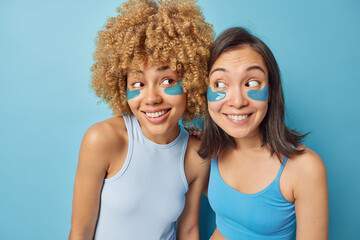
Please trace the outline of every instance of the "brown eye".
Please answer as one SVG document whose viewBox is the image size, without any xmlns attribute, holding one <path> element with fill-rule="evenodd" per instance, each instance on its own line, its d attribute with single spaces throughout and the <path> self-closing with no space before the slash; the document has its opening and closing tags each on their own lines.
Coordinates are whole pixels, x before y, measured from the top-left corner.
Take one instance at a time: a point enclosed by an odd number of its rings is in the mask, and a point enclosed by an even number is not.
<svg viewBox="0 0 360 240">
<path fill-rule="evenodd" d="M 216 82 L 215 84 L 215 88 L 222 88 L 226 87 L 226 84 L 222 82 Z"/>
<path fill-rule="evenodd" d="M 144 86 L 143 83 L 139 82 L 135 82 L 135 83 L 131 85 L 135 88 L 139 88 Z"/>
<path fill-rule="evenodd" d="M 260 85 L 258 81 L 252 80 L 250 81 L 249 81 L 244 85 L 247 87 L 256 87 Z"/>
<path fill-rule="evenodd" d="M 170 79 L 165 79 L 162 83 L 166 85 L 170 85 L 174 83 L 175 81 L 175 80 L 168 78 Z"/>
</svg>

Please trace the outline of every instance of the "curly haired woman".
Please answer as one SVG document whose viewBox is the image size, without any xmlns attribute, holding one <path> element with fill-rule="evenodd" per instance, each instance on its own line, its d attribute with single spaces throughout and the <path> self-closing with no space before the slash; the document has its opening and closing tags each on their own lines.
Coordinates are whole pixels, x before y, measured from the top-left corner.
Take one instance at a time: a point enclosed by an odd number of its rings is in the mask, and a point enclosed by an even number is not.
<svg viewBox="0 0 360 240">
<path fill-rule="evenodd" d="M 104 30 L 99 31 L 94 58 L 92 86 L 98 96 L 108 103 L 116 116 L 94 125 L 86 132 L 81 145 L 74 189 L 72 224 L 69 239 L 139 239 L 158 240 L 181 239 L 199 239 L 198 222 L 201 194 L 208 178 L 209 164 L 201 160 L 197 153 L 200 141 L 191 137 L 178 123 L 181 118 L 186 122 L 204 113 L 207 70 L 210 46 L 214 35 L 211 25 L 206 23 L 203 16 L 193 0 L 175 1 L 130 0 L 122 5 L 117 16 L 109 19 Z M 177 233 L 174 231 L 177 220 Z"/>
</svg>

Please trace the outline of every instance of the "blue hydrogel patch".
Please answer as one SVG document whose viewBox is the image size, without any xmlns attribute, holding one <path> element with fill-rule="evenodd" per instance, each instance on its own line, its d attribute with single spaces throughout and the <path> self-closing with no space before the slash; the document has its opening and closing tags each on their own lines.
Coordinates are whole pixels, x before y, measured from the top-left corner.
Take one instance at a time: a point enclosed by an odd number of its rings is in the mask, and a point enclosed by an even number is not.
<svg viewBox="0 0 360 240">
<path fill-rule="evenodd" d="M 265 86 L 263 89 L 259 90 L 249 90 L 247 93 L 248 97 L 254 100 L 259 101 L 267 101 L 269 97 L 269 90 L 268 86 Z"/>
<path fill-rule="evenodd" d="M 226 93 L 222 91 L 216 92 L 212 91 L 211 87 L 208 87 L 207 90 L 207 100 L 211 102 L 218 101 L 224 99 L 226 97 Z"/>
<path fill-rule="evenodd" d="M 176 85 L 165 89 L 164 92 L 169 95 L 179 95 L 184 93 L 183 90 L 181 82 L 181 80 L 179 80 Z"/>
<path fill-rule="evenodd" d="M 131 90 L 128 88 L 127 89 L 127 100 L 128 100 L 132 99 L 136 97 L 140 94 L 140 90 L 129 91 Z"/>
</svg>

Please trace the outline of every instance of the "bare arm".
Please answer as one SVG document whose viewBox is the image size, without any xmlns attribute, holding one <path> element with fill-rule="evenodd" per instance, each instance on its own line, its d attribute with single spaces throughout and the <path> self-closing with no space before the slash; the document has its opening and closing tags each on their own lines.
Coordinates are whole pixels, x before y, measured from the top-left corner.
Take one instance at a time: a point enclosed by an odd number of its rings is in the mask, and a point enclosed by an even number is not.
<svg viewBox="0 0 360 240">
<path fill-rule="evenodd" d="M 209 163 L 204 160 L 198 156 L 197 151 L 199 145 L 199 141 L 191 137 L 189 141 L 189 144 L 185 159 L 185 169 L 187 177 L 189 184 L 189 189 L 186 195 L 185 207 L 178 221 L 177 234 L 177 239 L 182 240 L 199 240 L 199 214 L 201 198 L 204 187 L 208 180 L 209 168 Z"/>
<path fill-rule="evenodd" d="M 98 216 L 101 190 L 106 173 L 109 164 L 107 150 L 104 146 L 106 146 L 106 140 L 102 134 L 102 128 L 97 125 L 93 125 L 86 133 L 83 139 L 80 150 L 77 170 L 76 173 L 74 188 L 73 205 L 70 234 L 69 236 L 69 240 L 78 240 L 93 239 L 95 229 Z"/>
<path fill-rule="evenodd" d="M 324 240 L 328 239 L 328 194 L 326 170 L 321 158 L 315 153 L 308 149 L 304 156 L 299 156 L 298 167 L 297 180 L 294 187 L 295 207 L 297 226 L 296 240 Z"/>
</svg>

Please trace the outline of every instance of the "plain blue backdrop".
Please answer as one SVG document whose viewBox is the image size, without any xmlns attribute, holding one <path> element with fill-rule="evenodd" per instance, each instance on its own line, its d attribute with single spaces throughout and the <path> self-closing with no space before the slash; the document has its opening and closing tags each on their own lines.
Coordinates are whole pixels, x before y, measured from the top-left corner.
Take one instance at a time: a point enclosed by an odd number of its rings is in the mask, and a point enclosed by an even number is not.
<svg viewBox="0 0 360 240">
<path fill-rule="evenodd" d="M 0 194 L 0 240 L 22 239 L 39 240 L 52 239 L 67 239 L 70 227 L 72 195 L 78 153 L 82 136 L 88 127 L 111 116 L 111 112 L 105 104 L 99 104 L 89 86 L 94 40 L 98 30 L 102 29 L 107 17 L 116 16 L 115 8 L 124 1 L 81 0 L 77 1 L 61 0 L 16 0 L 10 1 L 0 0 Z M 304 143 L 321 156 L 327 168 L 330 206 L 330 239 L 359 239 L 360 213 L 360 159 L 358 153 L 360 102 L 360 46 L 360 2 L 356 0 L 309 0 L 297 1 L 275 0 L 231 0 L 200 0 L 199 2 L 207 21 L 213 25 L 217 35 L 227 28 L 234 26 L 244 26 L 270 46 L 276 57 L 281 68 L 286 101 L 288 125 L 302 132 L 312 131 Z M 202 239 L 207 239 L 214 227 L 214 217 L 204 197 L 201 212 L 201 227 Z"/>
</svg>

